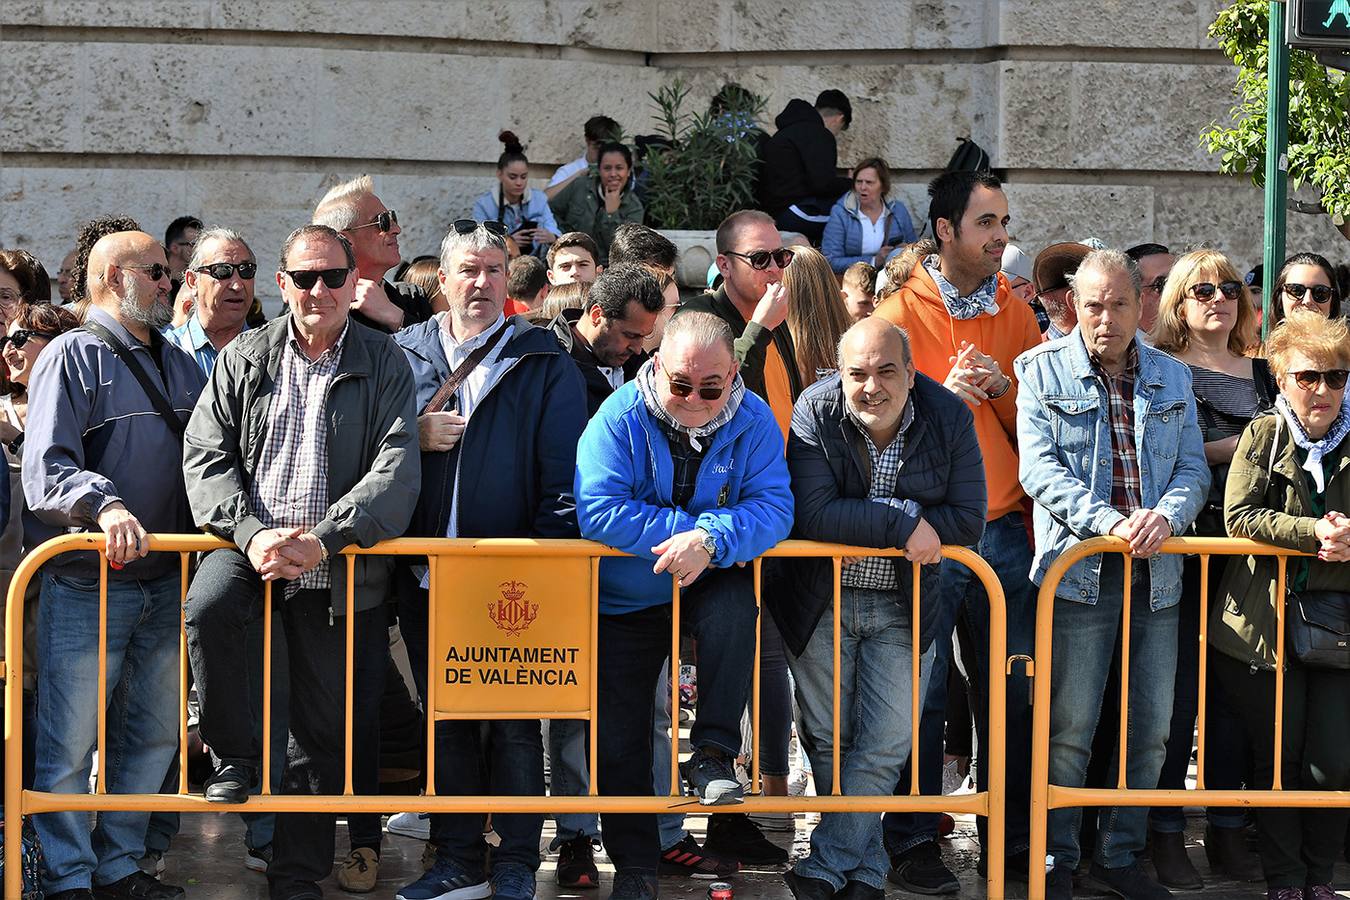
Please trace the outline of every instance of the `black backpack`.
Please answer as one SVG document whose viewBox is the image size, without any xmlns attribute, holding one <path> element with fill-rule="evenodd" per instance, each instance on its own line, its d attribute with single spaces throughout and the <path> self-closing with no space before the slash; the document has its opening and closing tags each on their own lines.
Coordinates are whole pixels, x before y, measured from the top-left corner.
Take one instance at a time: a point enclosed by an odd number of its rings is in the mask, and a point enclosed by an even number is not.
<svg viewBox="0 0 1350 900">
<path fill-rule="evenodd" d="M 991 166 L 989 154 L 970 138 L 962 138 L 946 166 L 945 171 L 989 171 Z"/>
</svg>

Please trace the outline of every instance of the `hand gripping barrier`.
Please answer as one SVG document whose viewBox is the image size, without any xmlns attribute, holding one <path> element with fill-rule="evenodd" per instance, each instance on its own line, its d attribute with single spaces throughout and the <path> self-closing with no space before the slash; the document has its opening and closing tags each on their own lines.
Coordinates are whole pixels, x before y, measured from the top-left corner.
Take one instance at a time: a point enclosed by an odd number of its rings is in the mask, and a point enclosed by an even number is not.
<svg viewBox="0 0 1350 900">
<path fill-rule="evenodd" d="M 426 557 L 432 594 L 428 618 L 427 742 L 435 742 L 435 721 L 448 719 L 571 718 L 588 720 L 592 748 L 596 744 L 596 601 L 600 558 L 625 555 L 593 542 L 574 540 L 487 539 L 404 539 L 383 542 L 370 548 L 348 547 L 342 555 Z M 589 573 L 588 609 L 569 611 L 588 623 L 589 640 L 581 673 L 588 697 L 583 709 L 552 710 L 546 690 L 533 694 L 544 699 L 532 706 L 495 711 L 478 708 L 445 710 L 446 678 L 439 652 L 437 597 L 443 575 L 453 575 L 458 592 L 462 567 L 497 558 L 503 567 L 487 581 L 504 586 L 498 609 L 503 620 L 524 609 L 526 618 L 534 614 L 507 565 L 549 565 L 548 561 L 583 560 Z M 74 534 L 54 538 L 31 551 L 13 575 L 8 598 L 4 813 L 7 834 L 18 836 L 22 816 L 40 812 L 113 810 L 219 812 L 222 808 L 188 792 L 186 759 L 188 670 L 185 632 L 180 611 L 179 779 L 178 794 L 108 794 L 101 766 L 93 794 L 46 793 L 22 789 L 22 623 L 25 588 L 44 563 L 63 552 L 99 552 L 99 694 L 106 697 L 107 590 L 108 570 L 102 534 Z M 596 796 L 596 754 L 589 754 L 590 795 L 584 796 L 436 796 L 434 751 L 427 754 L 426 796 L 354 796 L 352 777 L 352 692 L 354 617 L 346 616 L 344 791 L 341 795 L 318 796 L 271 793 L 270 752 L 262 755 L 261 793 L 228 811 L 361 813 L 428 812 L 679 812 L 698 801 L 679 795 L 679 727 L 671 728 L 671 792 L 669 796 Z M 817 797 L 761 797 L 759 765 L 760 635 L 757 626 L 752 688 L 753 736 L 750 795 L 736 812 L 945 812 L 988 816 L 988 896 L 1003 896 L 1004 824 L 1004 742 L 991 742 L 988 791 L 957 797 L 919 796 L 917 757 L 922 695 L 911 691 L 911 782 L 908 796 L 841 796 L 840 791 L 840 745 L 833 740 L 832 795 Z M 832 559 L 834 639 L 833 732 L 838 736 L 841 717 L 839 669 L 842 558 L 853 556 L 903 556 L 903 552 L 786 540 L 764 556 Z M 966 547 L 943 547 L 944 558 L 969 567 L 984 586 L 990 602 L 990 659 L 1006 660 L 1004 591 L 989 565 Z M 205 535 L 151 535 L 150 551 L 179 553 L 181 562 L 181 598 L 186 599 L 192 554 L 233 545 Z M 271 747 L 271 683 L 273 592 L 270 582 L 264 592 L 263 747 Z M 1003 734 L 1005 725 L 1005 665 L 990 665 L 989 709 L 991 734 Z M 672 577 L 671 711 L 679 710 L 680 589 Z M 4 897 L 21 895 L 18 839 L 5 843 Z M 103 760 L 106 738 L 106 704 L 99 704 L 96 749 Z M 918 567 L 916 563 L 910 625 L 920 621 Z M 911 682 L 918 686 L 921 660 L 917 641 L 912 641 Z M 752 563 L 756 603 L 760 601 L 762 557 Z M 356 566 L 347 565 L 347 597 L 352 598 Z"/>
<path fill-rule="evenodd" d="M 1039 594 L 1036 624 L 1030 860 L 1046 860 L 1049 812 L 1056 809 L 1095 806 L 1122 806 L 1339 807 L 1350 805 L 1350 792 L 1283 790 L 1281 784 L 1284 689 L 1286 569 L 1288 558 L 1310 555 L 1250 540 L 1230 538 L 1172 538 L 1165 541 L 1160 553 L 1198 555 L 1201 562 L 1199 636 L 1197 789 L 1133 789 L 1126 784 L 1127 760 L 1131 587 L 1131 567 L 1134 562 L 1125 554 L 1122 616 L 1118 780 L 1116 788 L 1077 788 L 1049 784 L 1049 758 L 1051 699 L 1052 633 L 1056 588 L 1071 566 L 1089 556 L 1105 553 L 1128 553 L 1128 543 L 1116 537 L 1096 537 L 1075 544 L 1057 558 L 1046 573 Z M 1210 556 L 1277 556 L 1277 639 L 1276 650 L 1273 784 L 1271 790 L 1211 790 L 1205 788 L 1207 648 L 1209 612 Z M 1028 900 L 1044 900 L 1046 868 L 1032 862 Z"/>
</svg>

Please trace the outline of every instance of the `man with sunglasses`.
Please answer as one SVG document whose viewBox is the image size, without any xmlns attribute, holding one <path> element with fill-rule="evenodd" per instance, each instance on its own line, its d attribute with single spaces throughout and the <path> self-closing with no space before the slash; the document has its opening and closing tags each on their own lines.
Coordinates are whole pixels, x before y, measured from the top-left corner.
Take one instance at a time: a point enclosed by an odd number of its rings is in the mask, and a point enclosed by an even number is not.
<svg viewBox="0 0 1350 900">
<path fill-rule="evenodd" d="M 574 538 L 578 536 L 572 490 L 577 443 L 586 420 L 585 388 L 578 369 L 549 330 L 532 326 L 519 316 L 505 317 L 507 251 L 502 223 L 457 219 L 441 244 L 439 277 L 447 310 L 394 336 L 414 371 L 423 473 L 408 534 L 425 537 Z M 493 814 L 493 827 L 501 839 L 488 864 L 480 814 L 431 815 L 430 830 L 437 860 L 424 876 L 398 890 L 398 900 L 467 900 L 492 894 L 499 900 L 533 900 L 544 816 L 537 814 Z M 544 795 L 543 747 L 539 720 L 441 721 L 436 726 L 436 792 L 441 795 L 505 794 Z M 401 569 L 398 596 L 400 624 L 408 647 L 414 677 L 425 706 L 428 641 L 428 577 L 424 566 Z"/>
<path fill-rule="evenodd" d="M 1059 582 L 1054 605 L 1049 774 L 1051 784 L 1082 787 L 1119 633 L 1127 571 L 1131 572 L 1130 654 L 1128 754 L 1126 778 L 1131 789 L 1156 788 L 1171 726 L 1183 557 L 1157 552 L 1166 538 L 1185 533 L 1204 505 L 1210 481 L 1188 366 L 1138 339 L 1141 276 L 1137 265 L 1122 251 L 1094 250 L 1078 266 L 1071 295 L 1078 314 L 1078 327 L 1064 338 L 1044 344 L 1016 359 L 1015 371 L 1020 384 L 1017 421 L 1021 483 L 1034 503 L 1035 557 L 1030 575 L 1039 586 L 1056 557 L 1078 540 L 1109 535 L 1127 541 L 1133 565 L 1126 571 L 1121 553 L 1108 553 L 1076 563 Z M 1111 893 L 1142 900 L 1172 896 L 1137 861 L 1145 842 L 1147 808 L 1102 808 L 1090 876 Z M 1055 865 L 1047 880 L 1047 898 L 1067 900 L 1073 896 L 1073 873 L 1079 862 L 1079 810 L 1052 811 L 1047 845 Z"/>
<path fill-rule="evenodd" d="M 404 533 L 419 484 L 412 378 L 405 360 L 389 337 L 350 321 L 356 262 L 345 238 L 325 225 L 307 225 L 291 233 L 282 247 L 277 283 L 290 312 L 230 342 L 217 359 L 209 387 L 188 426 L 183 459 L 196 525 L 236 544 L 205 555 L 188 591 L 186 609 L 189 650 L 202 708 L 201 734 L 221 761 L 205 788 L 208 801 L 243 802 L 256 782 L 263 750 L 250 710 L 263 699 L 242 646 L 249 626 L 263 615 L 264 582 L 274 582 L 274 613 L 283 631 L 289 684 L 290 745 L 282 786 L 284 793 L 342 793 L 344 764 L 345 616 L 354 616 L 353 773 L 357 793 L 370 793 L 378 786 L 362 782 L 363 773 L 377 770 L 379 704 L 383 691 L 388 638 L 385 607 L 394 562 L 370 556 L 356 567 L 353 596 L 347 598 L 347 560 L 338 554 L 349 545 L 367 546 Z M 312 900 L 323 895 L 317 885 L 333 871 L 335 821 L 332 814 L 277 814 L 268 875 L 272 900 Z"/>
<path fill-rule="evenodd" d="M 398 235 L 401 231 L 396 212 L 387 208 L 374 192 L 371 176 L 366 175 L 333 187 L 319 203 L 312 218 L 313 223 L 325 225 L 345 234 L 356 256 L 357 272 L 356 291 L 351 313 L 352 320 L 387 334 L 426 321 L 433 313 L 429 299 L 420 288 L 407 282 L 392 283 L 385 280 L 386 274 L 401 263 Z"/>
<path fill-rule="evenodd" d="M 257 270 L 256 258 L 242 236 L 228 228 L 212 228 L 201 233 L 183 275 L 185 289 L 195 297 L 186 323 L 165 333 L 165 338 L 191 355 L 209 378 L 219 352 L 247 327 L 247 316 L 254 303 L 254 289 Z"/>
<path fill-rule="evenodd" d="M 1162 293 L 1171 270 L 1175 262 L 1175 258 L 1166 246 L 1155 243 L 1144 243 L 1129 248 L 1125 252 L 1139 267 L 1143 284 L 1141 291 L 1141 303 L 1142 309 L 1139 327 L 1140 331 L 1147 333 L 1151 331 L 1156 320 Z M 1258 285 L 1257 308 L 1260 309 Z"/>
<path fill-rule="evenodd" d="M 91 303 L 84 326 L 52 339 L 32 372 L 22 478 L 28 505 L 23 531 L 34 544 L 71 530 L 101 530 L 106 534 L 107 577 L 106 662 L 108 696 L 114 699 L 107 720 L 106 751 L 99 762 L 110 792 L 151 793 L 159 791 L 176 750 L 179 695 L 179 561 L 176 554 L 149 555 L 148 533 L 181 533 L 192 528 L 181 468 L 182 430 L 201 393 L 205 377 L 189 357 L 159 337 L 170 315 L 168 261 L 157 239 L 136 230 L 102 236 L 88 253 L 87 287 Z M 99 710 L 100 563 L 94 554 L 68 554 L 44 565 L 38 627 L 37 789 L 60 793 L 87 792 Z M 34 820 L 47 857 L 43 887 L 49 897 L 66 900 L 127 898 L 162 900 L 183 894 L 182 889 L 157 882 L 136 865 L 145 852 L 148 812 L 104 812 L 91 832 L 84 812 L 38 814 Z"/>
<path fill-rule="evenodd" d="M 627 551 L 632 557 L 602 561 L 599 578 L 598 671 L 598 791 L 603 795 L 644 795 L 652 792 L 652 698 L 670 652 L 672 577 L 681 589 L 681 621 L 699 645 L 699 712 L 692 735 L 693 757 L 680 767 L 689 788 L 705 806 L 738 803 L 743 795 L 733 767 L 741 748 L 740 720 L 749 698 L 754 657 L 756 610 L 751 569 L 740 567 L 788 536 L 792 522 L 792 503 L 781 437 L 769 407 L 746 388 L 739 374 L 731 328 L 711 313 L 684 313 L 669 324 L 660 349 L 627 384 L 611 395 L 588 425 L 578 447 L 575 488 L 581 536 Z M 606 849 L 617 870 L 611 896 L 620 900 L 655 897 L 661 849 L 656 815 L 602 815 Z"/>
</svg>

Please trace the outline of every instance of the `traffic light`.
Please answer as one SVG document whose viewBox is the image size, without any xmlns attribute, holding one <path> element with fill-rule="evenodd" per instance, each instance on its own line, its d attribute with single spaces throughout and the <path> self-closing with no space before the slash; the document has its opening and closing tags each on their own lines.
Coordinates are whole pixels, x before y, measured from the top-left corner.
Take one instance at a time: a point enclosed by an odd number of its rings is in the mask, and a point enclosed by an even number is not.
<svg viewBox="0 0 1350 900">
<path fill-rule="evenodd" d="M 1286 40 L 1290 46 L 1310 49 L 1321 48 L 1350 50 L 1350 0 L 1288 0 Z"/>
</svg>

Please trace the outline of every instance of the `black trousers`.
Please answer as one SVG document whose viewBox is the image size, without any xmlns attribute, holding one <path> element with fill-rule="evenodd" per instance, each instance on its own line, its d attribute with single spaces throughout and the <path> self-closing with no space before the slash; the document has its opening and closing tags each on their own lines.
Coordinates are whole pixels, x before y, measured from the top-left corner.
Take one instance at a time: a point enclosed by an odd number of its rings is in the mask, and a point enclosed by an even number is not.
<svg viewBox="0 0 1350 900">
<path fill-rule="evenodd" d="M 1292 660 L 1285 669 L 1281 777 L 1284 790 L 1350 790 L 1350 671 L 1310 668 Z M 1270 889 L 1331 883 L 1335 861 L 1344 850 L 1350 808 L 1306 809 L 1257 809 L 1256 820 L 1261 839 L 1260 854 L 1267 884 Z M 1217 653 L 1210 655 L 1211 672 L 1229 705 L 1241 714 L 1253 754 L 1255 789 L 1268 789 L 1273 782 L 1275 673 L 1263 670 L 1252 672 L 1248 665 Z"/>
</svg>

